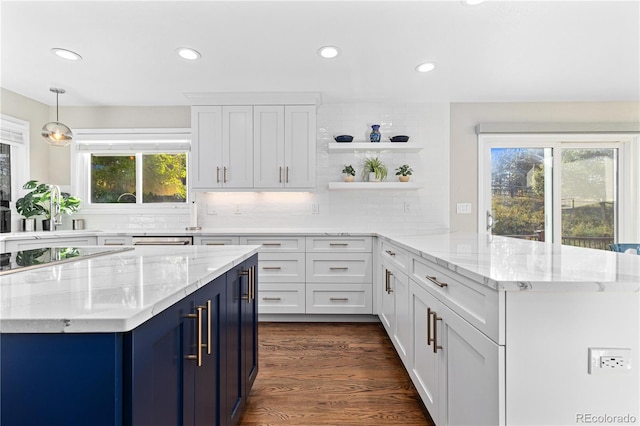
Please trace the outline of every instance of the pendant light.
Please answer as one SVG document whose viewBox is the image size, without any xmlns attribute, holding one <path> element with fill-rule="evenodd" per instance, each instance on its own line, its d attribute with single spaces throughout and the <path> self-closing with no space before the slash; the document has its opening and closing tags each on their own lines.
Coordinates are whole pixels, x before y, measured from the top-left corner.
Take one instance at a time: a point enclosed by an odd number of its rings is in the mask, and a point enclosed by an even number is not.
<svg viewBox="0 0 640 426">
<path fill-rule="evenodd" d="M 50 88 L 50 91 L 56 93 L 56 121 L 47 123 L 43 126 L 41 134 L 48 143 L 54 146 L 58 146 L 62 147 L 70 144 L 72 140 L 73 136 L 71 129 L 64 124 L 58 121 L 58 98 L 59 94 L 64 94 L 66 90 L 59 88 Z"/>
</svg>

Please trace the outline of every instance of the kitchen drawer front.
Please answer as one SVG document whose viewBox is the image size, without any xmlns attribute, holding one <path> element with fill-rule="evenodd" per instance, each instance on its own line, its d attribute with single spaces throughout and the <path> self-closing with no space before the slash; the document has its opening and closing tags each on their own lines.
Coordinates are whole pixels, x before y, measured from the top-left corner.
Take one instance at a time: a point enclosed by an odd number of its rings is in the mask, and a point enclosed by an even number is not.
<svg viewBox="0 0 640 426">
<path fill-rule="evenodd" d="M 307 252 L 324 252 L 328 253 L 343 252 L 372 252 L 372 237 L 366 236 L 361 237 L 306 237 Z"/>
<path fill-rule="evenodd" d="M 305 253 L 305 237 L 274 237 L 272 238 L 256 236 L 240 237 L 240 244 L 245 245 L 261 245 L 260 253 L 277 252 L 298 252 Z"/>
<path fill-rule="evenodd" d="M 204 237 L 194 236 L 194 245 L 212 245 L 216 246 L 225 245 L 238 245 L 241 243 L 239 242 L 240 238 L 238 237 Z"/>
<path fill-rule="evenodd" d="M 305 313 L 305 283 L 265 283 L 261 281 L 257 299 L 259 304 L 258 309 L 259 313 L 264 314 L 301 313 Z"/>
<path fill-rule="evenodd" d="M 97 239 L 97 244 L 104 246 L 115 246 L 128 245 L 132 245 L 132 240 L 131 236 L 115 236 L 111 237 L 105 236 L 98 236 Z"/>
<path fill-rule="evenodd" d="M 469 279 L 432 262 L 419 258 L 411 257 L 411 278 L 420 284 L 432 293 L 446 305 L 455 312 L 496 342 L 500 342 L 499 323 L 501 305 L 505 307 L 500 301 L 500 293 L 482 284 Z M 439 283 L 442 287 L 426 278 L 431 277 Z"/>
<path fill-rule="evenodd" d="M 258 275 L 260 283 L 287 282 L 305 282 L 305 253 L 260 253 L 258 267 Z"/>
<path fill-rule="evenodd" d="M 403 249 L 397 246 L 386 241 L 382 240 L 380 245 L 381 253 L 382 258 L 388 261 L 394 265 L 400 270 L 405 273 L 409 272 L 407 266 L 409 261 L 408 253 Z"/>
<path fill-rule="evenodd" d="M 372 283 L 372 255 L 367 253 L 308 253 L 306 257 L 306 282 L 335 283 Z"/>
<path fill-rule="evenodd" d="M 48 247 L 64 247 L 87 246 L 93 246 L 97 244 L 97 237 L 73 237 L 71 238 L 43 238 L 19 240 L 5 241 L 5 248 L 6 252 L 11 252 Z"/>
<path fill-rule="evenodd" d="M 317 314 L 372 314 L 372 288 L 371 284 L 306 284 L 306 313 Z"/>
</svg>

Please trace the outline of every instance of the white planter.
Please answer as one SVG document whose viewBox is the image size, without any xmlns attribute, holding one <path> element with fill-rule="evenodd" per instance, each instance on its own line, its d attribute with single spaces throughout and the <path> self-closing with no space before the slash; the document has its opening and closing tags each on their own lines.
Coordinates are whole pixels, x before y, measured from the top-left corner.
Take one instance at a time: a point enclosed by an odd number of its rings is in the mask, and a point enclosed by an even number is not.
<svg viewBox="0 0 640 426">
<path fill-rule="evenodd" d="M 370 172 L 368 177 L 368 181 L 371 182 L 380 182 L 380 179 L 377 179 L 376 176 L 375 172 Z"/>
</svg>

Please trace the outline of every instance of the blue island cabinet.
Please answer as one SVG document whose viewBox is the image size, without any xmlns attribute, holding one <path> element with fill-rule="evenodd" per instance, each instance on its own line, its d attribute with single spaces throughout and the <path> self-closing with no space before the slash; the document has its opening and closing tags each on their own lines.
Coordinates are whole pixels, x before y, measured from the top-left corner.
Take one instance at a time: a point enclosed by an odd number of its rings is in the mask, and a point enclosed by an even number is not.
<svg viewBox="0 0 640 426">
<path fill-rule="evenodd" d="M 254 299 L 257 292 L 257 254 L 129 332 L 124 333 L 30 334 L 3 334 L 0 338 L 0 423 L 4 426 L 54 425 L 141 426 L 232 425 L 238 422 L 257 372 L 257 305 Z"/>
</svg>

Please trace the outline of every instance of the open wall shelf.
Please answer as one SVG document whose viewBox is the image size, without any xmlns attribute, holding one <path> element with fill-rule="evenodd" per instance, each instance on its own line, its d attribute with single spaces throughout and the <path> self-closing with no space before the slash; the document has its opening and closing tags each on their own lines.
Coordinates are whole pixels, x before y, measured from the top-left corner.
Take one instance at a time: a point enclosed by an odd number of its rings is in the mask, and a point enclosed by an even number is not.
<svg viewBox="0 0 640 426">
<path fill-rule="evenodd" d="M 411 182 L 329 182 L 328 190 L 417 190 L 423 187 Z"/>
<path fill-rule="evenodd" d="M 328 145 L 329 152 L 363 152 L 370 151 L 385 152 L 383 151 L 392 152 L 397 152 L 412 153 L 421 151 L 423 147 L 409 142 L 405 143 L 379 142 L 381 143 L 361 142 L 341 143 L 331 142 Z"/>
</svg>

